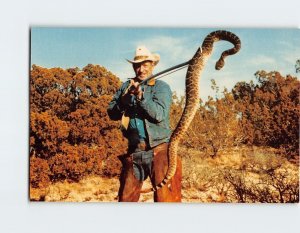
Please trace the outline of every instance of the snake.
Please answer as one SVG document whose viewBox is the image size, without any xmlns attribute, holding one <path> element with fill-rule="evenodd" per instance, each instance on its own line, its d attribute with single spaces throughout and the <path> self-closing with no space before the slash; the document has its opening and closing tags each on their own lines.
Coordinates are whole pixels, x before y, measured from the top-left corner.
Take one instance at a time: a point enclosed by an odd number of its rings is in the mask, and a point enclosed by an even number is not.
<svg viewBox="0 0 300 233">
<path fill-rule="evenodd" d="M 234 47 L 223 52 L 218 60 L 215 65 L 215 69 L 219 70 L 223 67 L 225 63 L 225 59 L 227 56 L 236 54 L 240 50 L 241 46 L 241 42 L 238 36 L 231 32 L 223 30 L 218 30 L 208 34 L 203 41 L 202 45 L 198 49 L 193 57 L 190 61 L 188 67 L 185 80 L 186 93 L 186 100 L 184 109 L 180 119 L 170 138 L 168 146 L 168 155 L 169 165 L 164 179 L 160 183 L 156 185 L 151 188 L 152 191 L 156 191 L 161 188 L 168 184 L 171 179 L 174 175 L 177 167 L 178 147 L 179 144 L 190 125 L 199 107 L 200 95 L 199 85 L 201 74 L 208 59 L 211 55 L 213 50 L 213 46 L 215 42 L 222 40 L 232 43 Z"/>
</svg>

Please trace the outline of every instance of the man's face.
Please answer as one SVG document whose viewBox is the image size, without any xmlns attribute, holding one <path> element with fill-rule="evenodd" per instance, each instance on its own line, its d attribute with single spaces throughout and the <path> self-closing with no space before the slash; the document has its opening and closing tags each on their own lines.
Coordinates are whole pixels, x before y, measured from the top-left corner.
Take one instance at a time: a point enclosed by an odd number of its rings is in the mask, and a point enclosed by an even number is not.
<svg viewBox="0 0 300 233">
<path fill-rule="evenodd" d="M 154 65 L 152 61 L 144 61 L 144 62 L 133 64 L 133 68 L 137 77 L 141 80 L 143 80 L 150 76 L 151 75 L 154 68 Z"/>
</svg>

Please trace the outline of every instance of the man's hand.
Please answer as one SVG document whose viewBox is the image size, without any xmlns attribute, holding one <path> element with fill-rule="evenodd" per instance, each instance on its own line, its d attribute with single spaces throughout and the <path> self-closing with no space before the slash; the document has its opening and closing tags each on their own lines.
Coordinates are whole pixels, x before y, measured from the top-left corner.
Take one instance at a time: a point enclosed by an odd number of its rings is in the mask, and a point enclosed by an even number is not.
<svg viewBox="0 0 300 233">
<path fill-rule="evenodd" d="M 140 86 L 137 85 L 140 83 L 133 81 L 135 80 L 130 80 L 130 82 L 129 86 L 123 95 L 122 94 L 121 100 L 124 105 L 130 104 L 131 100 L 131 98 L 133 95 L 137 96 L 138 99 L 141 100 L 143 95 L 143 92 Z"/>
<path fill-rule="evenodd" d="M 129 89 L 129 93 L 132 95 L 138 96 L 136 97 L 140 100 L 142 98 L 143 92 L 141 88 L 141 86 L 139 86 L 139 82 L 134 82 L 136 81 L 132 80 L 131 81 Z"/>
</svg>

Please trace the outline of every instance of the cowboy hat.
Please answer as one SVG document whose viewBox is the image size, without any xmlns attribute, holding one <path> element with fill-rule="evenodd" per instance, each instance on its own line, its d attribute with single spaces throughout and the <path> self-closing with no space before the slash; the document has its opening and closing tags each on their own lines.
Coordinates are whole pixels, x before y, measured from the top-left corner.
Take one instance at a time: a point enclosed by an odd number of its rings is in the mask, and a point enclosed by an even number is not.
<svg viewBox="0 0 300 233">
<path fill-rule="evenodd" d="M 133 64 L 138 63 L 140 63 L 144 61 L 153 61 L 155 66 L 156 65 L 157 65 L 160 59 L 160 55 L 158 54 L 153 54 L 144 46 L 138 46 L 136 50 L 135 56 L 133 60 L 125 59 L 129 62 Z"/>
</svg>

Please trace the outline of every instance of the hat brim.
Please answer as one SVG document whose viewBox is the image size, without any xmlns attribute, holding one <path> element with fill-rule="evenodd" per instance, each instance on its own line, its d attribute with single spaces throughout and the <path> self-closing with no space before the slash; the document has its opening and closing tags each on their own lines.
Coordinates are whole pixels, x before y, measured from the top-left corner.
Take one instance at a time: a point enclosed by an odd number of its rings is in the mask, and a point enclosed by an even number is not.
<svg viewBox="0 0 300 233">
<path fill-rule="evenodd" d="M 158 54 L 151 54 L 153 55 L 146 58 L 132 60 L 126 59 L 129 63 L 135 64 L 140 63 L 146 61 L 150 61 L 154 62 L 155 66 L 156 65 L 159 63 L 160 59 L 160 55 Z"/>
</svg>

